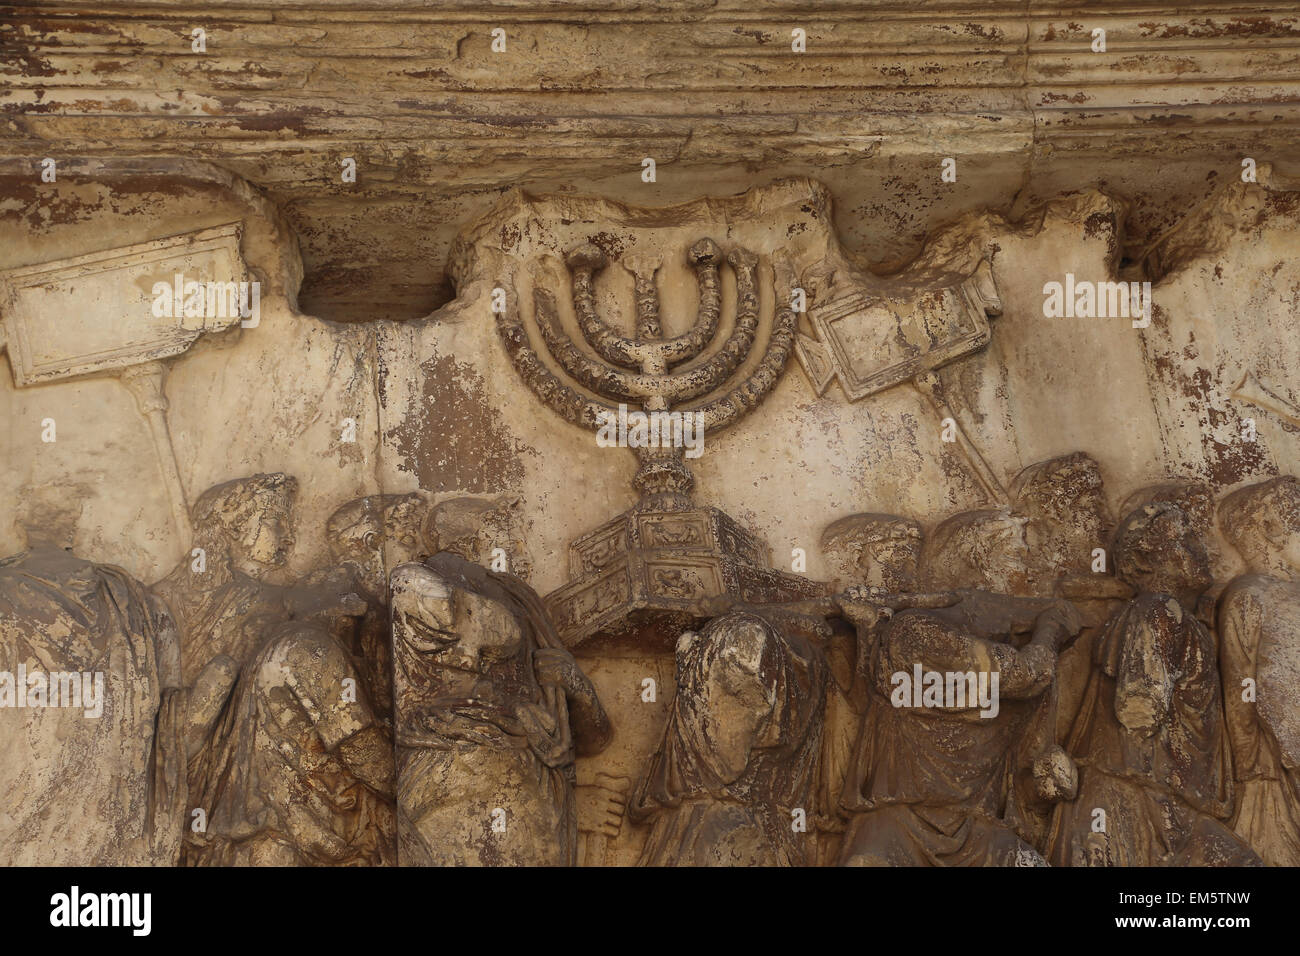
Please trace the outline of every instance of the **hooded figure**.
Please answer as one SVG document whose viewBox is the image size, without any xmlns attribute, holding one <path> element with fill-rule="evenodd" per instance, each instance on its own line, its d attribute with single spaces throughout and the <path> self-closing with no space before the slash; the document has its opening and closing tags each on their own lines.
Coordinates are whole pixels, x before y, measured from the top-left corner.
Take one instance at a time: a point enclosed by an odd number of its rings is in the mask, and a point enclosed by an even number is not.
<svg viewBox="0 0 1300 956">
<path fill-rule="evenodd" d="M 629 810 L 631 820 L 651 824 L 639 865 L 802 865 L 811 859 L 804 846 L 811 837 L 795 825 L 814 816 L 814 789 L 826 697 L 827 666 L 820 652 L 803 635 L 787 634 L 756 613 L 735 610 L 711 621 L 700 633 L 685 632 L 679 640 L 676 655 L 677 689 L 662 741 L 635 790 Z"/>
<path fill-rule="evenodd" d="M 394 685 L 397 734 L 398 854 L 401 865 L 574 865 L 577 857 L 574 755 L 599 752 L 609 741 L 611 728 L 592 687 L 561 644 L 536 592 L 514 575 L 491 572 L 453 553 L 443 552 L 420 564 L 401 565 L 392 574 Z"/>
</svg>

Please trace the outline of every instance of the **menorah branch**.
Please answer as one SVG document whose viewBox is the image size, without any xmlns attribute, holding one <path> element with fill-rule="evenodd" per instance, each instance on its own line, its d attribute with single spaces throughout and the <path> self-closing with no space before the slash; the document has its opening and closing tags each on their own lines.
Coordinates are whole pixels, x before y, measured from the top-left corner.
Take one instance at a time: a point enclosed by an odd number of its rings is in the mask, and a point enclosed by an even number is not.
<svg viewBox="0 0 1300 956">
<path fill-rule="evenodd" d="M 704 427 L 709 431 L 716 431 L 728 426 L 762 402 L 779 379 L 793 349 L 796 321 L 792 310 L 783 307 L 776 315 L 772 333 L 762 359 L 753 372 L 737 387 L 722 397 L 708 404 L 682 409 L 703 416 Z"/>
<path fill-rule="evenodd" d="M 534 287 L 534 321 L 556 365 L 577 385 L 603 399 L 616 399 L 640 406 L 635 430 L 623 421 L 626 408 L 588 397 L 564 382 L 533 349 L 516 304 L 498 316 L 498 328 L 512 363 L 528 386 L 550 407 L 570 422 L 599 430 L 617 421 L 621 444 L 625 433 L 642 463 L 633 482 L 642 494 L 638 508 L 677 511 L 692 508 L 689 493 L 693 480 L 683 455 L 688 421 L 692 436 L 726 427 L 763 401 L 781 375 L 795 344 L 796 319 L 791 307 L 777 308 L 763 354 L 753 369 L 715 401 L 683 408 L 685 401 L 720 391 L 750 356 L 757 340 L 759 321 L 758 256 L 743 247 L 733 247 L 725 258 L 736 276 L 737 300 L 735 328 L 715 354 L 692 369 L 669 374 L 653 354 L 644 356 L 639 372 L 618 365 L 632 363 L 631 346 L 648 347 L 664 343 L 621 339 L 596 315 L 591 293 L 591 270 L 605 264 L 604 253 L 590 243 L 573 248 L 565 258 L 573 271 L 573 294 L 580 325 L 599 355 L 618 355 L 618 360 L 600 361 L 583 352 L 562 327 L 554 293 L 541 287 Z M 718 246 L 707 238 L 694 244 L 689 255 L 700 277 L 701 312 L 697 314 L 692 336 L 719 325 Z M 652 279 L 658 266 L 653 259 L 632 260 L 631 268 L 638 277 L 636 310 L 642 333 L 658 325 L 658 305 Z M 794 278 L 785 260 L 774 261 L 774 280 L 787 296 Z M 676 423 L 678 437 L 665 444 L 660 427 L 663 414 Z M 777 292 L 775 302 L 786 301 Z"/>
<path fill-rule="evenodd" d="M 617 414 L 614 406 L 587 398 L 563 383 L 546 368 L 530 345 L 526 331 L 517 319 L 510 319 L 507 313 L 501 313 L 497 322 L 498 331 L 514 368 L 531 390 L 550 408 L 570 423 L 593 429 L 598 428 L 606 415 Z"/>
<path fill-rule="evenodd" d="M 758 325 L 756 285 L 756 258 L 745 250 L 735 250 L 729 258 L 736 270 L 740 304 L 736 327 L 718 353 L 702 364 L 687 371 L 671 374 L 635 373 L 612 367 L 589 358 L 570 340 L 561 327 L 554 297 L 549 291 L 539 288 L 534 290 L 534 304 L 537 322 L 545 343 L 558 364 L 579 383 L 598 394 L 629 401 L 639 401 L 658 396 L 673 404 L 703 395 L 715 389 L 740 366 L 752 348 Z M 717 319 L 715 314 L 708 323 L 716 328 Z"/>
</svg>

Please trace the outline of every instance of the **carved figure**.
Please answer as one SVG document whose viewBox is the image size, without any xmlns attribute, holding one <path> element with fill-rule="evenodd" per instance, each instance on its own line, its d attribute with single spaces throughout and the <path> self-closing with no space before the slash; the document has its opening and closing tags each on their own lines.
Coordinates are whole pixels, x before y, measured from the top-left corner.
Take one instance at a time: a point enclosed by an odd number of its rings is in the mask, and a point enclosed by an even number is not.
<svg viewBox="0 0 1300 956">
<path fill-rule="evenodd" d="M 1234 829 L 1269 865 L 1300 866 L 1300 659 L 1300 481 L 1290 475 L 1244 487 L 1226 497 L 1219 507 L 1220 524 L 1227 539 L 1246 561 L 1247 572 L 1230 582 L 1220 598 L 1218 614 L 1220 667 L 1223 679 L 1225 720 L 1231 751 L 1235 788 Z"/>
<path fill-rule="evenodd" d="M 677 689 L 661 742 L 635 789 L 629 807 L 629 818 L 650 826 L 640 865 L 799 865 L 812 860 L 806 849 L 814 808 L 815 771 L 819 753 L 827 673 L 822 654 L 802 636 L 779 627 L 751 610 L 736 610 L 711 620 L 699 633 L 684 632 L 676 648 Z M 806 825 L 797 828 L 800 813 Z"/>
<path fill-rule="evenodd" d="M 515 575 L 490 572 L 452 552 L 441 552 L 422 564 L 401 565 L 391 576 L 396 713 L 399 862 L 404 865 L 574 865 L 577 847 L 574 760 L 577 753 L 597 753 L 607 745 L 613 731 L 590 683 L 562 647 L 536 593 Z"/>
<path fill-rule="evenodd" d="M 192 687 L 205 666 L 221 654 L 240 665 L 262 644 L 270 627 L 287 619 L 284 590 L 260 580 L 267 572 L 284 565 L 293 546 L 292 513 L 298 485 L 294 478 L 279 473 L 258 475 L 226 482 L 204 491 L 190 511 L 194 532 L 193 551 L 166 577 L 152 587 L 173 611 L 180 630 L 183 686 Z"/>
<path fill-rule="evenodd" d="M 65 488 L 27 489 L 21 519 L 29 549 L 0 562 L 0 792 L 5 810 L 0 815 L 0 861 L 5 865 L 174 865 L 178 857 L 185 802 L 184 696 L 179 687 L 179 650 L 175 627 L 167 607 L 121 568 L 86 561 L 70 553 L 77 516 Z"/>
<path fill-rule="evenodd" d="M 1073 794 L 1072 770 L 1052 745 L 1051 691 L 1059 648 L 1079 630 L 1078 613 L 1066 602 L 1018 597 L 1006 592 L 1024 588 L 1029 578 L 1022 521 L 1001 510 L 959 514 L 940 525 L 927 549 L 929 580 L 958 587 L 945 594 L 890 596 L 860 588 L 841 598 L 846 616 L 862 627 L 874 628 L 883 612 L 899 609 L 880 630 L 870 662 L 866 711 L 841 804 L 855 814 L 841 849 L 840 865 L 1043 865 L 1033 845 L 1037 835 L 1033 806 Z"/>
<path fill-rule="evenodd" d="M 425 494 L 418 493 L 371 495 L 349 501 L 335 511 L 326 522 L 326 535 L 334 565 L 307 577 L 302 586 L 335 594 L 355 593 L 366 604 L 365 614 L 358 619 L 339 617 L 340 632 L 336 635 L 354 656 L 372 705 L 385 721 L 392 721 L 392 664 L 386 568 L 406 563 L 427 554 L 421 535 L 428 509 Z"/>
<path fill-rule="evenodd" d="M 388 865 L 394 862 L 392 808 L 393 753 L 391 739 L 374 716 L 348 651 L 321 625 L 294 620 L 279 627 L 247 663 L 215 730 L 213 749 L 191 803 L 206 814 L 206 828 L 187 833 L 186 862 L 190 865 Z"/>
<path fill-rule="evenodd" d="M 839 625 L 833 628 L 825 650 L 830 672 L 819 776 L 819 865 L 832 865 L 838 857 L 841 838 L 851 814 L 840 803 L 852 764 L 866 706 L 869 665 L 881 623 L 887 621 L 888 607 L 877 613 L 866 603 L 847 636 Z M 911 519 L 887 514 L 863 513 L 840 518 L 825 529 L 820 543 L 830 569 L 832 589 L 839 594 L 856 587 L 876 595 L 899 595 L 915 593 L 923 540 L 921 525 Z M 842 609 L 831 599 L 826 612 L 839 617 Z"/>
<path fill-rule="evenodd" d="M 1203 533 L 1180 506 L 1160 500 L 1128 514 L 1119 527 L 1113 548 L 1118 576 L 1136 588 L 1137 596 L 1112 617 L 1094 645 L 1092 676 L 1065 746 L 1080 767 L 1078 798 L 1057 808 L 1050 837 L 1051 859 L 1057 865 L 1088 866 L 1145 865 L 1249 865 L 1260 861 L 1223 823 L 1231 811 L 1231 778 L 1223 724 L 1223 704 L 1214 639 L 1192 610 L 1211 582 Z"/>
</svg>

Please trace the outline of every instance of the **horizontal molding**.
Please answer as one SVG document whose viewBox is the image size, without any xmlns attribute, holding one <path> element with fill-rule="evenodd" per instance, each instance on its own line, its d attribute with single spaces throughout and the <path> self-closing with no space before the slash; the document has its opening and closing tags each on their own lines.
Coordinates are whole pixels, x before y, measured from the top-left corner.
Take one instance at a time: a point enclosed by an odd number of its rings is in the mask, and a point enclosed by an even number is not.
<svg viewBox="0 0 1300 956">
<path fill-rule="evenodd" d="M 455 15 L 470 19 L 503 12 L 541 17 L 570 14 L 640 15 L 661 20 L 664 16 L 704 15 L 754 18 L 755 4 L 748 0 L 516 0 L 207 0 L 204 7 L 233 14 L 268 18 L 282 11 L 353 17 L 369 11 L 442 18 Z M 762 10 L 773 14 L 860 17 L 888 14 L 938 19 L 995 13 L 1009 18 L 1042 17 L 1082 17 L 1104 11 L 1109 15 L 1167 15 L 1168 0 L 1076 0 L 1072 3 L 1048 0 L 860 0 L 763 0 Z M 1180 13 L 1197 16 L 1259 14 L 1291 10 L 1283 3 L 1254 0 L 1202 0 L 1178 4 Z M 65 0 L 26 0 L 21 9 L 39 9 L 43 12 L 92 13 L 123 16 L 131 12 L 123 3 Z M 153 0 L 136 6 L 155 15 L 187 16 L 193 12 L 194 0 Z M 4 3 L 0 11 L 21 8 Z"/>
<path fill-rule="evenodd" d="M 302 240 L 309 295 L 325 314 L 347 316 L 360 308 L 410 316 L 445 298 L 444 259 L 454 228 L 514 186 L 538 183 L 658 201 L 728 193 L 779 175 L 814 174 L 832 185 L 844 241 L 873 262 L 908 255 L 935 224 L 981 207 L 1009 208 L 1042 188 L 1071 189 L 1099 180 L 1140 199 L 1132 226 L 1141 235 L 1156 233 L 1215 177 L 1234 177 L 1243 154 L 1284 165 L 1300 153 L 1300 12 L 1295 3 L 1221 2 L 1171 5 L 1166 1 L 1089 3 L 781 0 L 407 2 L 400 0 L 153 0 L 149 4 L 38 2 L 0 7 L 0 153 L 23 171 L 0 184 L 10 203 L 41 203 L 35 164 L 44 156 L 60 157 L 60 179 L 78 179 L 63 157 L 176 157 L 212 163 L 246 178 L 283 211 Z M 940 183 L 936 157 L 959 157 L 960 182 Z M 640 182 L 640 159 L 649 154 L 660 164 L 658 185 Z M 508 54 L 490 52 L 488 30 L 508 28 Z M 358 159 L 358 183 L 340 183 L 339 159 Z M 189 28 L 207 30 L 208 54 L 189 52 Z M 808 53 L 789 52 L 789 29 L 808 30 Z M 1107 29 L 1107 53 L 1089 51 L 1094 26 Z"/>
<path fill-rule="evenodd" d="M 212 2 L 205 17 L 156 3 L 132 9 L 52 4 L 0 9 L 0 112 L 24 119 L 0 134 L 0 141 L 55 136 L 51 117 L 103 117 L 107 127 L 129 118 L 140 125 L 133 140 L 175 135 L 222 140 L 273 135 L 352 141 L 413 135 L 497 138 L 513 127 L 543 141 L 558 128 L 616 137 L 640 118 L 662 126 L 675 117 L 701 126 L 709 116 L 728 129 L 757 129 L 755 117 L 799 117 L 803 129 L 816 117 L 881 116 L 880 135 L 889 136 L 893 114 L 943 114 L 942 130 L 998 137 L 998 125 L 1030 124 L 1049 136 L 1053 127 L 1087 123 L 1081 111 L 1126 113 L 1100 125 L 1150 121 L 1165 129 L 1151 109 L 1217 108 L 1221 124 L 1238 123 L 1237 107 L 1270 107 L 1300 100 L 1300 13 L 1293 5 L 1225 4 L 1165 13 L 1155 4 L 1011 5 L 995 13 L 968 5 L 819 4 L 798 21 L 810 34 L 807 54 L 789 53 L 787 5 L 684 4 L 673 19 L 620 6 L 608 22 L 574 18 L 606 5 L 564 5 L 565 15 L 528 3 L 529 20 L 510 21 L 510 43 L 528 52 L 515 56 L 490 53 L 487 15 L 516 8 L 457 4 L 367 4 L 349 0 L 349 9 L 319 2 L 262 20 L 256 8 Z M 206 20 L 209 53 L 188 52 L 188 28 Z M 1090 53 L 1090 29 L 1099 22 L 1107 28 L 1108 52 Z M 1282 110 L 1274 121 L 1293 124 L 1294 112 Z M 416 29 L 392 10 L 423 19 Z"/>
</svg>

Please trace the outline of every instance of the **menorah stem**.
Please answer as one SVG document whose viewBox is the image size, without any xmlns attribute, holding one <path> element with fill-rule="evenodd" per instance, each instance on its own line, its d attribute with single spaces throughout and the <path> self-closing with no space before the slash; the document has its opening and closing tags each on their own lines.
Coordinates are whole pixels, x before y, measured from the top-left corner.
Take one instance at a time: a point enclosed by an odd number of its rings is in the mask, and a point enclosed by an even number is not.
<svg viewBox="0 0 1300 956">
<path fill-rule="evenodd" d="M 633 479 L 633 485 L 641 494 L 635 510 L 646 511 L 675 511 L 688 510 L 694 507 L 689 493 L 694 486 L 694 478 L 684 460 L 684 452 L 682 447 L 644 447 L 637 450 L 640 465 Z"/>
<path fill-rule="evenodd" d="M 662 338 L 662 330 L 660 320 L 658 296 L 654 280 L 655 270 L 649 270 L 645 272 L 639 271 L 635 273 L 635 299 L 638 318 L 638 337 L 643 340 L 656 340 Z M 646 372 L 662 372 L 666 370 L 666 364 L 662 360 L 656 361 L 652 358 L 645 364 L 659 366 L 655 368 L 642 368 Z"/>
</svg>

